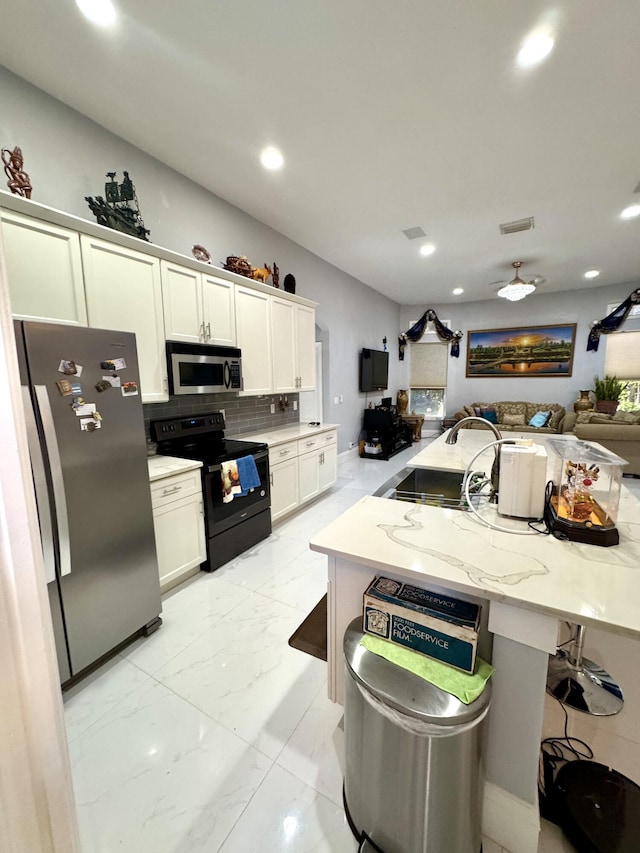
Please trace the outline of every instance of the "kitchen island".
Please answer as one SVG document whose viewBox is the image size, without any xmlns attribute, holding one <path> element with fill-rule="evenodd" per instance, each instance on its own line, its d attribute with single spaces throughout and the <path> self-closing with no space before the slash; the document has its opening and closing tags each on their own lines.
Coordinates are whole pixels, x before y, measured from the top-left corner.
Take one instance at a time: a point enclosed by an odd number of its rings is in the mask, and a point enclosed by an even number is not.
<svg viewBox="0 0 640 853">
<path fill-rule="evenodd" d="M 496 670 L 484 754 L 486 780 L 482 832 L 516 853 L 536 853 L 538 832 L 537 777 L 548 655 L 555 651 L 559 618 L 605 628 L 637 639 L 640 634 L 640 601 L 637 593 L 640 568 L 640 503 L 624 487 L 618 519 L 621 544 L 611 549 L 558 540 L 551 536 L 512 534 L 491 529 L 470 513 L 373 497 L 364 498 L 311 540 L 311 548 L 329 556 L 328 613 L 329 696 L 340 703 L 343 695 L 342 637 L 348 623 L 362 612 L 362 593 L 376 573 L 416 583 L 441 592 L 451 592 L 484 605 L 485 621 L 481 639 L 481 655 L 489 653 Z M 463 472 L 467 462 L 493 437 L 481 430 L 461 430 L 456 445 L 445 444 L 446 433 L 410 461 L 412 466 Z M 488 472 L 493 456 L 491 449 L 473 465 Z M 479 512 L 498 521 L 495 507 L 486 503 Z M 525 530 L 525 522 L 499 519 L 499 524 Z"/>
</svg>

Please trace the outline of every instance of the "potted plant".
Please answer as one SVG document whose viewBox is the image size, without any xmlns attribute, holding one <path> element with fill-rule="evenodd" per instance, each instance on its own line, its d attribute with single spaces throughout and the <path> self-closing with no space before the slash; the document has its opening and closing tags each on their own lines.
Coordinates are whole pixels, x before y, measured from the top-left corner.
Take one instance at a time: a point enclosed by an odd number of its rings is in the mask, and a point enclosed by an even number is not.
<svg viewBox="0 0 640 853">
<path fill-rule="evenodd" d="M 614 414 L 618 406 L 618 402 L 623 390 L 623 383 L 614 376 L 606 376 L 602 379 L 596 376 L 594 380 L 595 387 L 594 392 L 596 399 L 596 411 L 608 414 Z"/>
</svg>

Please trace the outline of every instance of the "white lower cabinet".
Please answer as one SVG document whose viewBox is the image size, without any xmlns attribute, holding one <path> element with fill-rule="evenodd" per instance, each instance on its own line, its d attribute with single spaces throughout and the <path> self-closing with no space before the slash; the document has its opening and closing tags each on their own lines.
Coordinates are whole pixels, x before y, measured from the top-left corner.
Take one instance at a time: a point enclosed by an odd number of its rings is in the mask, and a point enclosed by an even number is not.
<svg viewBox="0 0 640 853">
<path fill-rule="evenodd" d="M 328 488 L 336 482 L 337 478 L 337 445 L 335 443 L 327 445 L 323 448 L 320 455 L 319 474 L 319 491 L 321 492 Z"/>
<path fill-rule="evenodd" d="M 270 448 L 269 456 L 272 479 L 271 501 L 272 505 L 272 520 L 274 521 L 309 501 L 333 485 L 337 478 L 337 430 L 331 430 Z"/>
<path fill-rule="evenodd" d="M 198 469 L 187 473 L 165 477 L 152 483 L 151 488 L 154 525 L 161 591 L 166 591 L 189 576 L 197 573 L 201 564 L 206 560 L 206 546 L 204 524 L 204 512 L 200 473 Z"/>
<path fill-rule="evenodd" d="M 299 505 L 298 478 L 298 457 L 293 457 L 270 466 L 271 486 L 271 510 L 272 522 L 294 510 Z"/>
</svg>

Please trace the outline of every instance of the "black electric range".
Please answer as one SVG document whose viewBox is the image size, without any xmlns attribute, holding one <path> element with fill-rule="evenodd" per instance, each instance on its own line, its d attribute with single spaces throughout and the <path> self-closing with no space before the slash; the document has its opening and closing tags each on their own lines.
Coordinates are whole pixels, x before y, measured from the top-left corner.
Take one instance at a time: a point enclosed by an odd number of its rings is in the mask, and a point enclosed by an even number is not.
<svg viewBox="0 0 640 853">
<path fill-rule="evenodd" d="M 270 477 L 267 444 L 224 438 L 225 421 L 221 412 L 211 412 L 200 416 L 167 419 L 152 421 L 150 425 L 151 438 L 158 443 L 158 454 L 201 461 L 203 466 L 201 470 L 205 511 L 205 528 L 207 543 L 207 559 L 201 569 L 212 571 L 269 536 L 271 532 L 270 493 Z M 252 455 L 260 483 L 245 494 L 229 499 L 228 476 L 235 460 Z"/>
</svg>

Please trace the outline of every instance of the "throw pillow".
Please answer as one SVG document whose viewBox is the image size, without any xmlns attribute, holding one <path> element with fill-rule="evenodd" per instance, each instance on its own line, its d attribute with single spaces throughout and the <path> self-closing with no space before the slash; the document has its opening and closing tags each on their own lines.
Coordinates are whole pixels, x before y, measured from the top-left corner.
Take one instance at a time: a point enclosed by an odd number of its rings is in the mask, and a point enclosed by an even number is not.
<svg viewBox="0 0 640 853">
<path fill-rule="evenodd" d="M 473 407 L 474 415 L 477 417 L 482 417 L 483 408 L 479 407 Z"/>
<path fill-rule="evenodd" d="M 507 425 L 520 426 L 525 426 L 525 420 L 524 415 L 520 414 L 513 414 L 505 413 L 503 416 L 503 423 Z"/>
<path fill-rule="evenodd" d="M 582 412 L 578 412 L 576 416 L 576 424 L 586 424 L 590 423 L 593 412 L 591 411 L 586 411 Z"/>
<path fill-rule="evenodd" d="M 638 418 L 640 413 L 634 412 L 616 411 L 612 418 L 612 421 L 618 423 L 630 424 L 634 424 L 638 423 Z"/>
<path fill-rule="evenodd" d="M 557 410 L 558 411 L 553 412 L 550 419 L 548 423 L 548 427 L 552 429 L 558 429 L 561 421 L 565 414 L 565 410 L 563 406 Z"/>
<path fill-rule="evenodd" d="M 541 428 L 546 426 L 551 417 L 551 411 L 539 411 L 530 419 L 528 425 L 537 428 Z"/>
<path fill-rule="evenodd" d="M 480 416 L 486 420 L 494 424 L 498 423 L 496 410 L 488 408 L 482 408 Z"/>
</svg>

